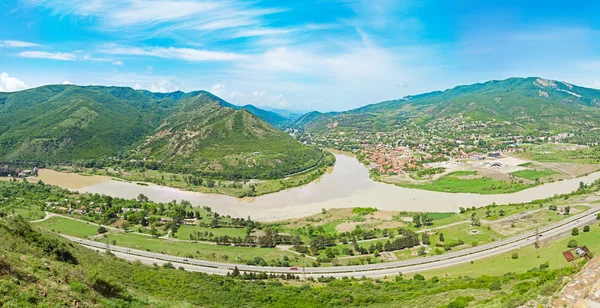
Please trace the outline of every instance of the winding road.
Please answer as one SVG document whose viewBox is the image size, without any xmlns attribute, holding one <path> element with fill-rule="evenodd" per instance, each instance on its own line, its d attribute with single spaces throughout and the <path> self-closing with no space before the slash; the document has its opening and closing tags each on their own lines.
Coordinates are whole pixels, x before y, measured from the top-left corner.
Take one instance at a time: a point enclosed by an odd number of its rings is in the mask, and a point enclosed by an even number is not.
<svg viewBox="0 0 600 308">
<path fill-rule="evenodd" d="M 331 276 L 336 278 L 345 277 L 363 277 L 380 278 L 386 276 L 392 276 L 402 273 L 412 273 L 453 266 L 508 252 L 535 243 L 536 238 L 535 230 L 519 235 L 479 246 L 440 255 L 430 256 L 408 260 L 366 265 L 331 267 L 309 267 L 302 269 L 298 269 L 286 267 L 267 267 L 189 259 L 185 258 L 106 244 L 65 235 L 61 235 L 74 242 L 95 250 L 109 250 L 118 257 L 132 261 L 138 260 L 146 264 L 171 262 L 175 267 L 182 267 L 186 270 L 211 274 L 225 275 L 230 272 L 237 266 L 240 271 L 274 273 L 292 273 L 309 277 Z M 596 222 L 596 216 L 600 211 L 600 205 L 587 211 L 558 222 L 540 229 L 538 233 L 546 239 L 558 237 L 570 233 L 574 227 L 581 227 Z"/>
</svg>

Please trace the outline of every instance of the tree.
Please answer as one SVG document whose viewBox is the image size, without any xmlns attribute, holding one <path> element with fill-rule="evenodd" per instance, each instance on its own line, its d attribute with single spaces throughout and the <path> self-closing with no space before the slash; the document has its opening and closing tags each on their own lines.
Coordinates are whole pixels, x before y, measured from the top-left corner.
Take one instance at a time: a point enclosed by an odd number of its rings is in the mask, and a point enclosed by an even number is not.
<svg viewBox="0 0 600 308">
<path fill-rule="evenodd" d="M 589 232 L 590 230 L 590 226 L 586 225 L 585 227 L 584 225 L 583 232 Z"/>
<path fill-rule="evenodd" d="M 423 233 L 422 236 L 422 243 L 425 245 L 430 245 L 430 238 L 428 234 L 427 233 Z"/>
<path fill-rule="evenodd" d="M 421 221 L 421 215 L 419 214 L 415 214 L 413 217 L 413 221 L 415 229 L 416 228 L 420 228 L 422 226 Z"/>
<path fill-rule="evenodd" d="M 376 249 L 373 254 L 375 258 L 376 257 L 379 257 L 380 253 L 379 250 Z"/>
<path fill-rule="evenodd" d="M 440 233 L 439 236 L 439 240 L 440 242 L 444 242 L 445 241 L 443 233 Z"/>
<path fill-rule="evenodd" d="M 143 194 L 140 193 L 137 198 L 138 201 L 141 202 L 148 202 L 149 200 L 149 198 Z"/>
<path fill-rule="evenodd" d="M 570 213 L 571 208 L 570 206 L 566 206 L 564 209 L 564 213 L 565 215 L 569 215 Z"/>
<path fill-rule="evenodd" d="M 157 238 L 159 236 L 156 228 L 154 225 L 152 225 L 150 231 L 150 235 L 151 233 L 152 237 Z"/>
<path fill-rule="evenodd" d="M 576 240 L 572 239 L 568 242 L 568 243 L 567 247 L 570 248 L 574 248 L 578 246 L 578 244 Z"/>
<path fill-rule="evenodd" d="M 600 220 L 600 213 L 598 213 L 596 217 L 597 220 Z"/>
<path fill-rule="evenodd" d="M 237 266 L 235 266 L 231 274 L 231 277 L 239 277 L 240 273 L 239 268 L 238 270 Z"/>
<path fill-rule="evenodd" d="M 572 231 L 572 236 L 576 236 L 579 235 L 579 231 L 578 228 L 573 228 Z"/>
<path fill-rule="evenodd" d="M 104 226 L 100 226 L 97 230 L 98 235 L 99 234 L 103 234 L 107 232 L 107 230 Z"/>
<path fill-rule="evenodd" d="M 502 209 L 500 210 L 499 211 L 499 216 L 504 216 L 505 215 L 505 211 Z"/>
</svg>

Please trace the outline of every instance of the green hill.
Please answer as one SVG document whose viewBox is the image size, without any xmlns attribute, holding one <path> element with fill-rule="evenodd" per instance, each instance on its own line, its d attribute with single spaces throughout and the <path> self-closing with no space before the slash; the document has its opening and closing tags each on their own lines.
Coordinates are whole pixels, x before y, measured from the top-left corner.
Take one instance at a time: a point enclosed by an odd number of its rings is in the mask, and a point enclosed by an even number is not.
<svg viewBox="0 0 600 308">
<path fill-rule="evenodd" d="M 52 85 L 11 93 L 0 93 L 0 160 L 7 161 L 22 160 L 48 162 L 68 162 L 88 160 L 121 161 L 139 160 L 158 168 L 211 174 L 216 177 L 237 178 L 275 178 L 306 169 L 317 164 L 323 156 L 322 151 L 305 147 L 286 134 L 275 129 L 255 115 L 262 112 L 257 108 L 251 108 L 254 115 L 241 107 L 236 107 L 205 91 L 189 92 L 155 93 L 120 87 Z"/>
<path fill-rule="evenodd" d="M 588 129 L 600 125 L 600 90 L 590 89 L 569 84 L 569 83 L 532 77 L 528 78 L 513 78 L 457 87 L 443 91 L 437 91 L 369 105 L 356 109 L 338 113 L 323 113 L 313 112 L 305 115 L 296 121 L 296 126 L 316 132 L 332 129 L 342 130 L 347 129 L 386 130 L 395 125 L 401 125 L 409 120 L 422 123 L 438 118 L 460 116 L 466 119 L 488 121 L 507 121 L 513 123 L 515 131 L 542 130 Z"/>
</svg>

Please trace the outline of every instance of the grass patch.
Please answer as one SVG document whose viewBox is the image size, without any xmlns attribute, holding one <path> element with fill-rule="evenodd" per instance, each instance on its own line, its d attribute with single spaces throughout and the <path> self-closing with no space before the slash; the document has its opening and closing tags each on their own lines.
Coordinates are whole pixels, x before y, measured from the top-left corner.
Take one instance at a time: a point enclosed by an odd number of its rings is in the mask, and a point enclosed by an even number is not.
<svg viewBox="0 0 600 308">
<path fill-rule="evenodd" d="M 511 193 L 523 190 L 535 186 L 531 184 L 527 184 L 497 180 L 485 177 L 470 179 L 462 179 L 459 177 L 476 175 L 476 171 L 457 171 L 443 176 L 431 184 L 421 184 L 399 183 L 395 183 L 396 185 L 409 188 L 413 188 L 452 193 L 466 193 L 489 194 L 496 194 Z"/>
<path fill-rule="evenodd" d="M 55 216 L 43 221 L 36 223 L 32 223 L 35 225 L 49 230 L 63 234 L 79 237 L 85 237 L 95 235 L 97 234 L 98 226 L 94 224 L 90 223 L 86 223 L 66 218 L 58 217 Z"/>
<path fill-rule="evenodd" d="M 579 245 L 586 245 L 593 253 L 597 254 L 600 250 L 600 229 L 597 225 L 593 225 L 590 232 L 582 232 L 577 236 L 569 236 L 551 241 L 545 243 L 542 237 L 542 247 L 538 249 L 531 245 L 506 253 L 465 264 L 453 266 L 449 268 L 437 269 L 421 273 L 427 277 L 437 276 L 440 277 L 446 277 L 469 276 L 473 277 L 483 275 L 500 275 L 504 274 L 508 271 L 518 273 L 522 273 L 527 271 L 544 263 L 548 262 L 550 269 L 555 269 L 565 267 L 572 267 L 572 265 L 566 262 L 561 252 L 567 250 L 567 242 L 572 239 L 576 239 Z M 518 252 L 518 259 L 511 259 L 513 252 Z"/>
<path fill-rule="evenodd" d="M 539 180 L 539 179 L 550 176 L 555 174 L 559 174 L 559 172 L 549 169 L 544 169 L 538 170 L 534 169 L 530 169 L 528 170 L 523 170 L 510 173 L 511 175 L 533 181 Z"/>
</svg>

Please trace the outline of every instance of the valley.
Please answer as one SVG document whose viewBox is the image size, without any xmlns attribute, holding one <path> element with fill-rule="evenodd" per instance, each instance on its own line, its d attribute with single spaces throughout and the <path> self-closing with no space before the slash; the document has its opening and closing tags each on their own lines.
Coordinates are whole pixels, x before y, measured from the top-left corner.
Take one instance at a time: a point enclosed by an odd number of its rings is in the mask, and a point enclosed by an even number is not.
<svg viewBox="0 0 600 308">
<path fill-rule="evenodd" d="M 585 244 L 592 252 L 600 249 L 597 234 L 600 170 L 598 147 L 583 130 L 597 127 L 592 120 L 569 127 L 554 121 L 552 112 L 544 120 L 547 126 L 539 127 L 540 118 L 522 118 L 512 123 L 498 113 L 493 117 L 477 117 L 475 102 L 464 110 L 453 105 L 466 94 L 486 86 L 463 86 L 456 97 L 448 98 L 442 91 L 396 102 L 370 105 L 360 110 L 316 116 L 313 112 L 293 120 L 248 106 L 235 107 L 206 92 L 155 94 L 119 88 L 51 88 L 67 98 L 52 96 L 46 99 L 50 104 L 74 103 L 71 92 L 100 96 L 68 117 L 65 128 L 74 136 L 84 134 L 97 116 L 116 121 L 112 114 L 102 112 L 107 99 L 132 105 L 133 111 L 147 100 L 164 106 L 162 111 L 143 112 L 150 122 L 137 140 L 129 140 L 100 155 L 88 156 L 79 150 L 85 147 L 96 153 L 87 140 L 66 139 L 55 129 L 52 143 L 39 143 L 48 136 L 6 125 L 0 139 L 11 146 L 16 134 L 29 134 L 18 147 L 4 149 L 0 188 L 0 219 L 25 219 L 33 228 L 96 251 L 166 270 L 177 267 L 187 271 L 229 276 L 233 280 L 302 281 L 318 285 L 353 279 L 398 283 L 428 279 L 456 284 L 466 275 L 503 275 L 496 266 L 512 267 L 512 275 L 531 275 L 532 269 L 540 273 L 571 273 L 560 258 L 561 250 Z M 441 108 L 427 101 L 440 94 L 452 102 L 438 117 L 423 116 Z M 550 83 L 528 79 L 500 81 L 531 90 L 521 82 L 532 82 L 534 87 L 547 87 Z M 41 129 L 50 120 L 26 118 Z M 118 129 L 126 135 L 137 128 Z M 595 104 L 582 96 L 584 104 Z M 512 277 L 503 283 L 516 284 Z"/>
</svg>

